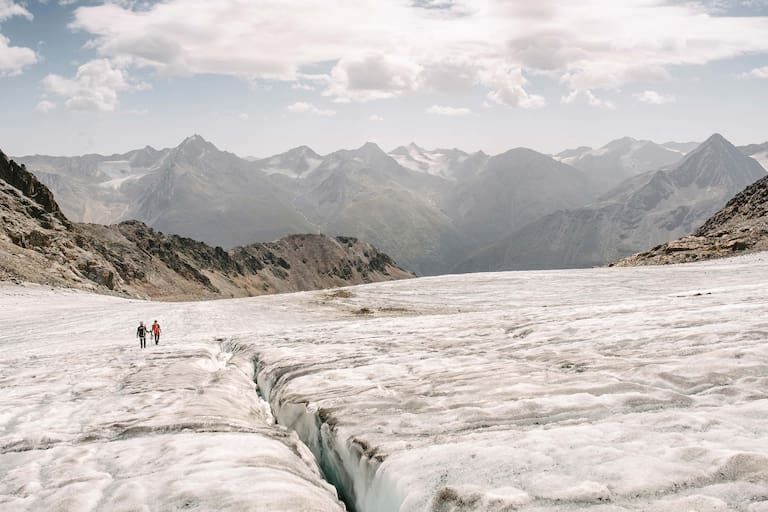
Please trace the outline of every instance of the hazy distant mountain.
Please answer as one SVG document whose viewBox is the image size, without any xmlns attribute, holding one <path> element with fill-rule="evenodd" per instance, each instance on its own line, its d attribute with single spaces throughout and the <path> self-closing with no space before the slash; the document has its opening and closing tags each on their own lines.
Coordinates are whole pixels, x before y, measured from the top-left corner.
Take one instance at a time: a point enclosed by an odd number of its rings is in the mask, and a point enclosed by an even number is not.
<svg viewBox="0 0 768 512">
<path fill-rule="evenodd" d="M 368 143 L 357 149 L 338 151 L 326 156 L 321 164 L 297 184 L 297 194 L 293 202 L 303 215 L 317 223 L 321 233 L 333 234 L 350 233 L 379 247 L 398 258 L 402 265 L 422 273 L 437 273 L 450 264 L 451 251 L 462 244 L 461 236 L 453 226 L 452 221 L 439 207 L 439 201 L 449 188 L 449 181 L 428 174 L 412 171 L 403 167 L 373 143 Z"/>
<path fill-rule="evenodd" d="M 572 208 L 586 204 L 595 197 L 589 181 L 583 173 L 574 168 L 556 161 L 547 156 L 525 148 L 517 148 L 488 159 L 481 169 L 456 187 L 446 202 L 446 208 L 460 230 L 477 245 L 486 245 L 499 239 L 542 216 L 562 208 Z"/>
<path fill-rule="evenodd" d="M 665 146 L 649 141 L 625 137 L 614 141 L 598 149 L 584 147 L 565 151 L 558 154 L 554 158 L 561 162 L 575 167 L 585 173 L 593 183 L 595 193 L 600 194 L 615 186 L 626 179 L 649 171 L 656 170 L 675 164 L 681 160 L 687 153 L 681 148 L 688 148 L 690 144 L 669 143 Z"/>
<path fill-rule="evenodd" d="M 465 178 L 473 174 L 486 162 L 489 157 L 481 151 L 470 154 L 457 149 L 446 149 L 426 150 L 413 143 L 406 146 L 401 146 L 391 151 L 389 155 L 397 161 L 401 166 L 414 171 L 421 172 L 455 181 Z"/>
<path fill-rule="evenodd" d="M 246 243 L 272 240 L 291 233 L 317 232 L 316 227 L 305 219 L 290 203 L 290 198 L 263 173 L 258 170 L 258 164 L 241 159 L 234 154 L 222 151 L 197 134 L 184 140 L 178 147 L 160 150 L 149 147 L 124 154 L 107 156 L 93 155 L 71 158 L 38 156 L 22 157 L 17 160 L 39 173 L 41 181 L 49 185 L 64 206 L 63 211 L 77 221 L 109 224 L 131 219 L 140 220 L 159 230 L 200 239 L 212 244 L 228 247 Z"/>
<path fill-rule="evenodd" d="M 768 250 L 768 175 L 751 185 L 731 199 L 724 207 L 706 221 L 694 234 L 657 246 L 646 252 L 635 254 L 615 263 L 618 266 L 629 266 L 680 263 L 732 256 L 743 253 Z"/>
<path fill-rule="evenodd" d="M 768 172 L 768 142 L 761 144 L 755 144 L 744 146 L 737 148 L 743 153 L 748 156 L 749 156 L 759 162 L 763 168 Z"/>
<path fill-rule="evenodd" d="M 267 244 L 253 244 L 228 251 L 187 238 L 160 233 L 135 220 L 111 226 L 71 223 L 60 210 L 51 192 L 30 173 L 0 152 L 0 208 L 3 212 L 3 221 L 0 225 L 0 280 L 16 279 L 146 297 L 170 299 L 215 298 L 313 289 L 411 277 L 387 256 L 368 244 L 349 237 L 330 238 L 322 235 L 295 235 Z"/>
<path fill-rule="evenodd" d="M 226 247 L 259 241 L 269 241 L 291 233 L 316 232 L 316 227 L 291 205 L 291 199 L 264 174 L 254 168 L 254 164 L 241 159 L 234 154 L 218 150 L 214 145 L 198 136 L 187 138 L 180 146 L 168 151 L 152 173 L 141 178 L 137 183 L 145 192 L 124 217 L 140 220 L 159 230 L 200 239 L 212 244 Z"/>
<path fill-rule="evenodd" d="M 55 192 L 65 214 L 74 220 L 82 222 L 113 223 L 127 218 L 129 211 L 141 197 L 143 193 L 143 187 L 134 187 L 137 181 L 153 171 L 167 153 L 167 150 L 159 151 L 147 146 L 146 148 L 119 155 L 87 155 L 80 157 L 53 157 L 38 155 L 16 158 L 20 162 L 34 170 L 37 177 Z"/>
<path fill-rule="evenodd" d="M 753 160 L 745 156 L 721 136 L 715 134 L 672 169 L 649 172 L 625 181 L 595 204 L 580 209 L 559 211 L 535 221 L 508 237 L 479 251 L 458 267 L 458 271 L 580 267 L 604 264 L 692 232 L 737 192 L 765 175 L 765 171 Z"/>
</svg>

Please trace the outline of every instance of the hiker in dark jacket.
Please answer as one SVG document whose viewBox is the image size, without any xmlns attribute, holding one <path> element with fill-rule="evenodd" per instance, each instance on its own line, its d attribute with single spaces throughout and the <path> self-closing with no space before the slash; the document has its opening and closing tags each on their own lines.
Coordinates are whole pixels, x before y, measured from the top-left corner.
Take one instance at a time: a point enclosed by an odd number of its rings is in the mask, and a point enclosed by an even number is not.
<svg viewBox="0 0 768 512">
<path fill-rule="evenodd" d="M 137 329 L 137 337 L 139 338 L 140 342 L 140 348 L 146 348 L 146 341 L 147 329 L 142 320 L 140 323 Z"/>
</svg>

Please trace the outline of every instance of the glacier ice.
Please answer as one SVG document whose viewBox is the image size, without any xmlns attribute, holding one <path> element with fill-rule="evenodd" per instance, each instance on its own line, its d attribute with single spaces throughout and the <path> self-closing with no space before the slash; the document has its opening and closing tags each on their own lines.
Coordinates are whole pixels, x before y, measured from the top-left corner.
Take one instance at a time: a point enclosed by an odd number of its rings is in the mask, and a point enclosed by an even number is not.
<svg viewBox="0 0 768 512">
<path fill-rule="evenodd" d="M 498 273 L 445 276 L 349 288 L 346 294 L 323 291 L 213 302 L 159 303 L 126 300 L 33 286 L 0 285 L 0 505 L 29 510 L 62 500 L 75 500 L 71 510 L 117 510 L 116 504 L 179 506 L 187 500 L 204 510 L 222 502 L 234 510 L 341 510 L 333 489 L 321 480 L 318 465 L 357 512 L 424 511 L 673 511 L 768 510 L 768 325 L 768 255 L 754 255 L 722 261 L 665 267 Z M 164 327 L 164 344 L 141 352 L 132 337 L 134 324 L 157 318 Z M 267 507 L 265 499 L 299 499 Z"/>
</svg>

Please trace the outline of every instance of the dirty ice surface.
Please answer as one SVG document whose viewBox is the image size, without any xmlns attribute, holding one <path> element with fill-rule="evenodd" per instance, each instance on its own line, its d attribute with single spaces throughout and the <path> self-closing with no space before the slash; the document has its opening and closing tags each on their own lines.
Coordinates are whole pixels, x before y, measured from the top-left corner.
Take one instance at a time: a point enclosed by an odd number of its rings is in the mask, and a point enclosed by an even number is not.
<svg viewBox="0 0 768 512">
<path fill-rule="evenodd" d="M 0 287 L 0 509 L 61 510 L 212 510 L 340 510 L 332 489 L 322 482 L 310 452 L 350 506 L 359 512 L 422 511 L 547 511 L 768 512 L 768 254 L 707 263 L 662 267 L 500 273 L 437 277 L 326 291 L 216 302 L 153 303 L 115 299 L 37 287 Z M 160 345 L 141 352 L 132 336 L 138 321 L 158 318 L 165 331 Z M 253 390 L 254 364 L 260 392 L 270 402 L 270 409 Z"/>
<path fill-rule="evenodd" d="M 122 512 L 189 510 L 194 511 L 344 511 L 332 486 L 324 482 L 313 456 L 295 434 L 274 425 L 269 407 L 254 391 L 252 353 L 230 340 L 214 341 L 213 336 L 234 320 L 221 315 L 223 303 L 155 304 L 43 288 L 0 286 L 0 509 L 4 511 L 97 511 Z M 139 320 L 149 323 L 158 318 L 165 331 L 158 346 L 148 340 L 148 348 L 140 352 L 135 333 Z"/>
</svg>

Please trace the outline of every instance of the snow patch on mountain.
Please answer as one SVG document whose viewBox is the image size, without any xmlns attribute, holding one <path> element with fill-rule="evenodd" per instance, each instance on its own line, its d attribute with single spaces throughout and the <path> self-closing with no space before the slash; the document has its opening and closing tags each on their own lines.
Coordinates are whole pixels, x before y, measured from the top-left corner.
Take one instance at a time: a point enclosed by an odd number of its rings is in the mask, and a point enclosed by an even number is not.
<svg viewBox="0 0 768 512">
<path fill-rule="evenodd" d="M 750 156 L 754 159 L 768 172 L 768 150 L 762 152 L 756 153 Z"/>
<path fill-rule="evenodd" d="M 427 150 L 420 147 L 414 143 L 411 143 L 407 146 L 402 146 L 390 152 L 389 155 L 397 161 L 401 166 L 414 171 L 421 172 L 451 180 L 456 180 L 455 169 L 468 160 L 469 154 L 455 149 L 451 150 L 440 149 L 432 150 Z"/>
<path fill-rule="evenodd" d="M 294 168 L 282 166 L 283 163 L 281 159 L 277 158 L 273 158 L 268 161 L 269 165 L 261 170 L 267 174 L 278 174 L 293 178 L 299 178 L 307 175 L 314 171 L 324 161 L 320 158 L 305 158 L 303 167 L 299 172 Z"/>
</svg>

